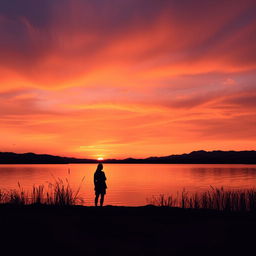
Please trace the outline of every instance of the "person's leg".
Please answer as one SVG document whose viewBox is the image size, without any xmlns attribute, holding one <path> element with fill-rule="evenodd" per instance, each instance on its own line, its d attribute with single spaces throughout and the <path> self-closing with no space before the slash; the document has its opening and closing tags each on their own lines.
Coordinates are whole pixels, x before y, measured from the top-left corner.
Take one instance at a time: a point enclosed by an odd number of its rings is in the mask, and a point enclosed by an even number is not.
<svg viewBox="0 0 256 256">
<path fill-rule="evenodd" d="M 102 192 L 100 200 L 100 206 L 103 206 L 104 200 L 104 196 L 105 196 Z"/>
<path fill-rule="evenodd" d="M 98 204 L 99 193 L 98 195 L 98 193 L 95 193 L 95 206 L 99 205 Z"/>
</svg>

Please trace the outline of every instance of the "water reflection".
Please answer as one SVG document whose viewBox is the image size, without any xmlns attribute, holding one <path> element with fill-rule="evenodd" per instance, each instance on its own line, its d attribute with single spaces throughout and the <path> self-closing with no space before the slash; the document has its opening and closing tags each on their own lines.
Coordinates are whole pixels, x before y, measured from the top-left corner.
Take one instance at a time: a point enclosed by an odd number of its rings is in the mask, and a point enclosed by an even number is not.
<svg viewBox="0 0 256 256">
<path fill-rule="evenodd" d="M 182 191 L 184 187 L 188 192 L 201 191 L 208 189 L 212 186 L 230 188 L 249 188 L 256 187 L 256 165 L 194 165 L 144 164 L 104 164 L 104 171 L 108 179 L 108 187 L 105 204 L 120 205 L 128 205 L 133 206 L 146 204 L 146 199 L 154 195 L 159 195 L 160 193 L 177 195 L 177 191 Z M 49 182 L 53 182 L 55 178 L 59 177 L 63 179 L 67 178 L 74 189 L 78 188 L 83 177 L 85 176 L 85 181 L 82 185 L 80 192 L 85 201 L 85 205 L 93 205 L 94 195 L 94 191 L 93 176 L 96 166 L 95 164 L 73 164 L 69 165 L 0 165 L 0 188 L 11 189 L 17 188 L 18 181 L 24 189 L 31 189 L 33 185 L 43 184 L 47 187 Z"/>
</svg>

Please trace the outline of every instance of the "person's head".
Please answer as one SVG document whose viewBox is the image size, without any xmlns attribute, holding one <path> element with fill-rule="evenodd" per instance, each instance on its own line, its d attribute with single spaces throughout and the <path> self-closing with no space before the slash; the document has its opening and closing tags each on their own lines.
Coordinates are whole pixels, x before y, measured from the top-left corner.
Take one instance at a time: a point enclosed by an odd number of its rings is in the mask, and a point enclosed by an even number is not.
<svg viewBox="0 0 256 256">
<path fill-rule="evenodd" d="M 101 163 L 99 163 L 97 167 L 96 171 L 102 171 L 103 168 L 103 164 Z"/>
</svg>

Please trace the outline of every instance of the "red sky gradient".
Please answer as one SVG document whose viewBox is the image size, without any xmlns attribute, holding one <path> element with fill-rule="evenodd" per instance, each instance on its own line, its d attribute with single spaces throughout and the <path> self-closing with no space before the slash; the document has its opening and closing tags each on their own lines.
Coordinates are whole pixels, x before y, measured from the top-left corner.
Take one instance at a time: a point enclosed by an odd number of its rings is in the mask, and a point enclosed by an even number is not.
<svg viewBox="0 0 256 256">
<path fill-rule="evenodd" d="M 160 156 L 203 149 L 208 150 L 255 150 L 256 137 L 256 0 L 211 1 L 205 0 L 182 1 L 178 0 L 96 0 L 92 1 L 82 0 L 24 0 L 0 1 L 0 98 L 1 102 L 0 115 L 0 151 L 31 152 L 81 157 L 94 157 L 114 158 Z"/>
</svg>

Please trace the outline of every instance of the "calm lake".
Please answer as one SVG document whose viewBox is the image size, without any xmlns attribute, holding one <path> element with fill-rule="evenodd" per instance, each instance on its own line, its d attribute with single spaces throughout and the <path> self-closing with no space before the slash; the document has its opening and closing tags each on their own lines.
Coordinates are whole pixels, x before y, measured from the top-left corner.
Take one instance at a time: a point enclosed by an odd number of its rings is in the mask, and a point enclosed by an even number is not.
<svg viewBox="0 0 256 256">
<path fill-rule="evenodd" d="M 202 164 L 198 165 L 172 164 L 104 164 L 104 171 L 107 177 L 107 194 L 105 200 L 105 205 L 119 205 L 136 206 L 148 204 L 148 199 L 161 194 L 175 195 L 180 192 L 185 188 L 187 192 L 201 191 L 210 189 L 210 186 L 236 189 L 241 188 L 256 188 L 256 165 L 212 165 Z M 31 190 L 32 186 L 43 184 L 47 188 L 49 184 L 59 177 L 64 180 L 67 178 L 72 187 L 76 189 L 80 186 L 81 180 L 85 177 L 80 190 L 80 195 L 84 200 L 84 205 L 93 205 L 94 196 L 93 175 L 96 168 L 96 164 L 70 164 L 66 165 L 0 165 L 0 189 L 18 189 L 18 181 L 24 190 Z"/>
</svg>

